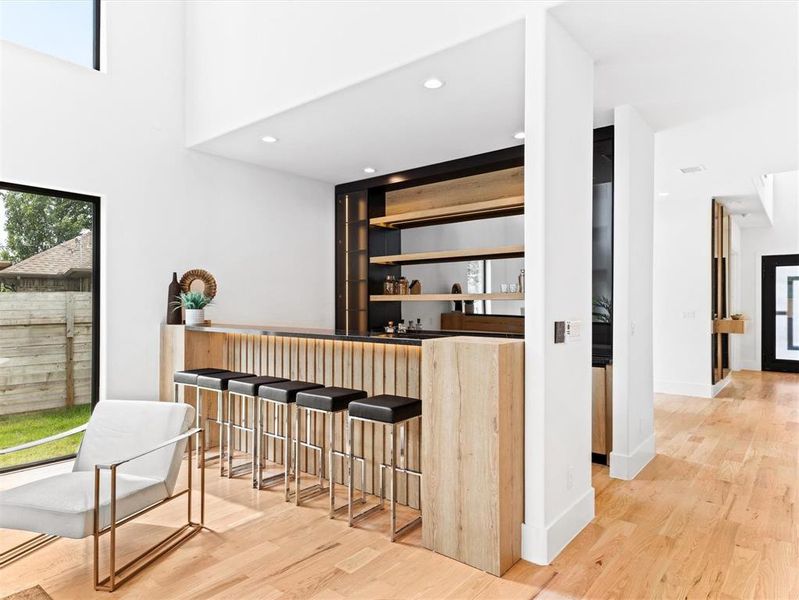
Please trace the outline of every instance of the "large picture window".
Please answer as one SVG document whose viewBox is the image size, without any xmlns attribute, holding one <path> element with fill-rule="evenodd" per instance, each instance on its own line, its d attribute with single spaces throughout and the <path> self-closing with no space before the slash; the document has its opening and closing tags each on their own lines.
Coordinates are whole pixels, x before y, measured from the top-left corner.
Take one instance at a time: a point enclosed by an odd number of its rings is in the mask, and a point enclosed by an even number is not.
<svg viewBox="0 0 799 600">
<path fill-rule="evenodd" d="M 98 398 L 99 238 L 99 200 L 93 197 L 0 183 L 0 360 L 0 449 L 12 447 L 69 430 L 86 422 Z M 80 440 L 80 434 L 30 449 L 0 456 L 0 471 L 58 460 L 74 455 Z"/>
<path fill-rule="evenodd" d="M 0 0 L 0 38 L 76 64 L 100 70 L 100 0 Z"/>
</svg>

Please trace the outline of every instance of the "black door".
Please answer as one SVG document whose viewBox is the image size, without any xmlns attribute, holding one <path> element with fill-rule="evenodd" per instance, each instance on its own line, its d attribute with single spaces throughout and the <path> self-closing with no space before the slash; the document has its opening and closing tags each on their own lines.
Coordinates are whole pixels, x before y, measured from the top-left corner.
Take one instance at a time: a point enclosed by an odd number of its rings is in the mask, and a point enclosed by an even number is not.
<svg viewBox="0 0 799 600">
<path fill-rule="evenodd" d="M 761 311 L 762 333 L 762 371 L 799 372 L 799 254 L 762 257 L 762 302 Z"/>
</svg>

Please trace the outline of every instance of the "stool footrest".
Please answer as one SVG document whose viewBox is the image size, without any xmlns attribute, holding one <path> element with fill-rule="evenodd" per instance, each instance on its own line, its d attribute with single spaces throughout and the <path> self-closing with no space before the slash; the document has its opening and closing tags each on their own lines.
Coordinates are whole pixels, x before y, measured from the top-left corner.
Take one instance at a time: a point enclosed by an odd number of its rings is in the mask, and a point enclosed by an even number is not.
<svg viewBox="0 0 799 600">
<path fill-rule="evenodd" d="M 364 510 L 359 513 L 353 513 L 351 520 L 351 524 L 354 524 L 376 512 L 384 510 L 384 506 L 382 504 L 378 504 Z M 365 503 L 365 500 L 361 499 L 361 503 Z M 353 505 L 355 502 L 353 500 Z"/>
<path fill-rule="evenodd" d="M 397 467 L 394 468 L 397 473 L 405 473 L 406 475 L 410 475 L 418 477 L 422 476 L 421 472 L 412 469 Z M 388 465 L 381 462 L 380 469 L 390 469 L 392 465 Z"/>
<path fill-rule="evenodd" d="M 397 537 L 405 533 L 411 529 L 422 524 L 422 516 L 420 515 L 408 523 L 395 530 L 393 533 L 392 541 Z"/>
<path fill-rule="evenodd" d="M 262 478 L 261 482 L 260 489 L 270 487 L 279 483 L 284 483 L 286 478 L 286 473 L 284 471 Z M 288 477 L 291 480 L 293 480 L 293 475 L 290 473 Z"/>
</svg>

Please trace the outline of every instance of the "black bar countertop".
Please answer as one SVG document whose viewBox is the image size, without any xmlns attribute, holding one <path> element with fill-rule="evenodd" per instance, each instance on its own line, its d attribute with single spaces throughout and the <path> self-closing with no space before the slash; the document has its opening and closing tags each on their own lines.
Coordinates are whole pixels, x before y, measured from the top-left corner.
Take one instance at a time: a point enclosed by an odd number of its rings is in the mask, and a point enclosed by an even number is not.
<svg viewBox="0 0 799 600">
<path fill-rule="evenodd" d="M 248 325 L 217 323 L 211 323 L 200 325 L 187 325 L 186 329 L 190 331 L 212 333 L 223 333 L 321 339 L 325 339 L 360 342 L 383 343 L 401 345 L 421 346 L 423 340 L 459 336 L 472 336 L 523 339 L 524 335 L 508 333 L 435 331 L 424 330 L 420 332 L 413 331 L 403 334 L 390 334 L 382 332 L 347 332 L 342 330 L 260 325 Z"/>
</svg>

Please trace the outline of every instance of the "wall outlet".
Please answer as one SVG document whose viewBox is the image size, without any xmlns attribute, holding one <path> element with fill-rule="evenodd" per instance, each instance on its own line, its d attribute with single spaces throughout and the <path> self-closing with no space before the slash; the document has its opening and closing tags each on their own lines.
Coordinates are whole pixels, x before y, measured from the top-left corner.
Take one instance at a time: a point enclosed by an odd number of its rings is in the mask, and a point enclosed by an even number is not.
<svg viewBox="0 0 799 600">
<path fill-rule="evenodd" d="M 569 490 L 573 489 L 574 483 L 574 469 L 571 465 L 567 470 L 567 476 L 566 480 L 567 490 Z"/>
<path fill-rule="evenodd" d="M 682 314 L 682 318 L 688 320 L 694 320 L 696 317 L 696 312 L 694 311 L 683 311 Z"/>
</svg>

